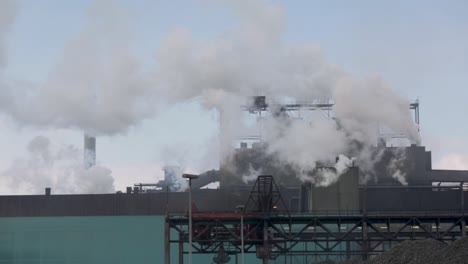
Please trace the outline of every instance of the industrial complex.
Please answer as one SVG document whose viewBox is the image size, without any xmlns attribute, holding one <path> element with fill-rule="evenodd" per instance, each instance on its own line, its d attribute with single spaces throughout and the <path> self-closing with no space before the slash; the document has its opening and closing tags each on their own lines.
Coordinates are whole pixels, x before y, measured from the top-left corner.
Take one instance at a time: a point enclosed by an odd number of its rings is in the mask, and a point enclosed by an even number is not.
<svg viewBox="0 0 468 264">
<path fill-rule="evenodd" d="M 260 141 L 250 144 L 241 141 L 232 157 L 218 168 L 198 175 L 183 175 L 190 180 L 190 189 L 177 192 L 173 187 L 175 180 L 183 176 L 173 167 L 166 167 L 164 180 L 156 183 L 137 183 L 124 191 L 110 194 L 55 195 L 48 187 L 43 195 L 0 196 L 0 263 L 167 263 L 306 263 L 315 263 L 326 260 L 367 260 L 390 249 L 404 240 L 436 239 L 447 245 L 466 235 L 466 211 L 468 207 L 467 187 L 468 171 L 433 170 L 431 162 L 431 152 L 418 145 L 390 146 L 383 141 L 373 147 L 379 158 L 374 165 L 371 176 L 363 171 L 358 162 L 350 162 L 337 180 L 326 186 L 310 181 L 299 180 L 296 169 L 274 161 L 275 157 L 265 152 L 264 145 Z M 85 134 L 84 143 L 85 149 L 84 158 L 86 167 L 94 167 L 96 154 L 96 138 Z M 293 104 L 280 106 L 281 111 L 309 110 L 314 111 L 331 111 L 333 103 L 323 104 Z M 255 114 L 269 110 L 264 97 L 255 97 L 253 105 L 243 108 Z M 323 164 L 307 174 L 321 176 L 325 172 L 336 172 L 333 165 Z M 395 156 L 399 156 L 398 175 L 405 175 L 404 184 L 387 165 L 395 160 Z M 243 181 L 241 177 L 250 168 L 263 172 L 250 181 Z M 415 112 L 414 121 L 419 124 L 419 102 L 409 106 Z M 203 189 L 207 184 L 219 182 L 217 189 Z"/>
</svg>

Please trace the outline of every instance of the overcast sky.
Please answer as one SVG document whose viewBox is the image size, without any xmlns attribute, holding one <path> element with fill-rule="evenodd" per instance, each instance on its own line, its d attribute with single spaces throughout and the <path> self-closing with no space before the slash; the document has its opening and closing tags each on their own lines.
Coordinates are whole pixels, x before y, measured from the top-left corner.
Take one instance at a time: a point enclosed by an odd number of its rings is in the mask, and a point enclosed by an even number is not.
<svg viewBox="0 0 468 264">
<path fill-rule="evenodd" d="M 468 1 L 461 0 L 441 1 L 416 0 L 410 1 L 382 1 L 366 0 L 346 1 L 330 0 L 324 1 L 297 0 L 293 1 L 276 1 L 284 10 L 287 22 L 282 41 L 286 43 L 310 43 L 318 45 L 323 49 L 328 61 L 359 77 L 380 75 L 387 84 L 410 100 L 419 99 L 420 103 L 422 145 L 433 151 L 433 163 L 435 167 L 454 169 L 468 169 L 468 123 L 465 119 L 468 112 L 468 18 Z M 217 113 L 203 109 L 195 100 L 168 108 L 155 118 L 149 118 L 131 127 L 127 132 L 98 138 L 98 162 L 111 169 L 117 190 L 138 182 L 154 182 L 162 175 L 161 166 L 182 163 L 188 171 L 197 172 L 217 165 L 216 153 L 208 163 L 205 155 L 215 150 L 207 149 L 209 141 L 217 140 Z M 60 60 L 67 42 L 75 36 L 85 27 L 90 1 L 84 0 L 63 1 L 57 0 L 18 0 L 16 11 L 16 20 L 5 38 L 8 63 L 4 73 L 7 78 L 27 83 L 43 83 Z M 179 28 L 187 28 L 199 41 L 222 38 L 239 22 L 230 6 L 219 1 L 207 0 L 177 0 L 169 1 L 147 0 L 119 1 L 105 1 L 114 6 L 128 18 L 123 22 L 131 31 L 132 49 L 145 64 L 151 65 L 155 52 L 163 38 Z M 72 129 L 39 128 L 18 122 L 7 115 L 0 114 L 0 171 L 6 170 L 14 160 L 24 158 L 27 144 L 38 135 L 47 136 L 55 144 L 81 146 L 83 132 Z M 14 188 L 2 186 L 0 190 L 5 193 L 15 193 Z"/>
</svg>

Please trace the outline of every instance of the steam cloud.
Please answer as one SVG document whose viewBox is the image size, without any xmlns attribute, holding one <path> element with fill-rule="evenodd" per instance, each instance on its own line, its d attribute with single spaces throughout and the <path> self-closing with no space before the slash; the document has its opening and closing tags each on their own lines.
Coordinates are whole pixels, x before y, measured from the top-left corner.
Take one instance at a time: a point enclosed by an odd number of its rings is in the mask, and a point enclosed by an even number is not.
<svg viewBox="0 0 468 264">
<path fill-rule="evenodd" d="M 239 28 L 223 38 L 206 43 L 199 43 L 193 39 L 189 31 L 183 30 L 176 31 L 165 40 L 158 51 L 156 60 L 158 64 L 157 82 L 166 96 L 174 101 L 186 100 L 194 97 L 201 97 L 206 107 L 219 109 L 221 116 L 221 133 L 224 150 L 229 150 L 231 146 L 226 143 L 235 139 L 244 128 L 240 123 L 239 106 L 241 99 L 251 95 L 265 95 L 274 102 L 280 102 L 286 98 L 300 98 L 304 100 L 331 98 L 335 103 L 335 120 L 318 120 L 312 124 L 281 118 L 272 118 L 266 121 L 263 137 L 269 153 L 275 155 L 286 164 L 292 164 L 300 171 L 308 171 L 314 169 L 318 161 L 332 163 L 336 157 L 346 153 L 355 153 L 358 163 L 364 163 L 368 171 L 372 171 L 376 158 L 372 156 L 373 148 L 378 142 L 378 130 L 382 127 L 395 133 L 407 135 L 412 143 L 420 143 L 419 134 L 410 114 L 409 101 L 399 95 L 391 89 L 377 76 L 364 79 L 356 79 L 338 67 L 327 63 L 321 49 L 315 45 L 286 46 L 281 42 L 284 25 L 284 15 L 280 7 L 267 1 L 237 1 L 235 6 L 240 19 Z M 337 180 L 336 176 L 331 180 L 325 177 L 318 185 L 328 185 Z M 315 181 L 318 179 L 309 179 L 308 173 L 299 173 L 302 179 Z M 360 147 L 356 149 L 351 148 L 356 141 Z M 230 154 L 223 150 L 224 159 Z M 401 180 L 403 175 L 394 174 Z M 262 10 L 258 14 L 251 10 Z M 244 175 L 244 180 L 252 177 Z M 252 8 L 252 4 L 260 8 Z"/>
<path fill-rule="evenodd" d="M 15 94 L 10 104 L 5 105 L 5 111 L 24 124 L 44 127 L 77 128 L 94 135 L 122 133 L 147 116 L 151 104 L 147 99 L 145 90 L 149 87 L 143 83 L 145 78 L 141 76 L 140 63 L 133 54 L 130 47 L 131 34 L 124 16 L 113 6 L 112 1 L 93 1 L 88 11 L 86 22 L 83 29 L 65 46 L 61 59 L 51 71 L 46 82 L 29 87 L 12 87 L 2 90 L 3 94 Z"/>
<path fill-rule="evenodd" d="M 183 191 L 187 189 L 188 188 L 188 184 L 187 180 L 183 179 L 182 176 L 181 172 L 181 168 L 180 168 L 176 166 L 166 166 L 164 169 L 165 179 L 167 186 L 168 187 L 170 191 L 177 192 Z"/>
<path fill-rule="evenodd" d="M 88 169 L 83 168 L 83 150 L 70 145 L 66 146 L 55 146 L 47 137 L 39 136 L 31 140 L 27 147 L 27 157 L 16 159 L 6 171 L 0 171 L 0 175 L 6 180 L 9 187 L 17 192 L 25 192 L 35 194 L 42 194 L 45 187 L 51 187 L 54 193 L 108 193 L 114 191 L 113 179 L 110 170 L 99 165 L 93 167 Z"/>
<path fill-rule="evenodd" d="M 281 6 L 266 0 L 242 1 L 227 1 L 239 20 L 237 27 L 215 40 L 200 42 L 193 37 L 190 31 L 182 28 L 178 29 L 165 38 L 155 52 L 155 65 L 150 69 L 144 68 L 131 51 L 131 31 L 127 26 L 126 17 L 106 1 L 95 1 L 89 10 L 88 21 L 83 30 L 65 48 L 62 58 L 45 83 L 13 94 L 13 88 L 5 88 L 0 91 L 0 102 L 9 95 L 11 103 L 3 105 L 3 111 L 22 123 L 36 126 L 77 128 L 98 135 L 103 134 L 110 135 L 124 132 L 144 119 L 156 115 L 155 103 L 173 104 L 197 99 L 208 109 L 217 109 L 220 114 L 221 155 L 223 159 L 229 158 L 231 147 L 230 142 L 238 137 L 243 129 L 240 106 L 247 96 L 264 95 L 274 103 L 290 98 L 305 100 L 332 99 L 335 104 L 335 120 L 318 120 L 311 124 L 280 118 L 272 118 L 266 121 L 263 138 L 269 153 L 277 156 L 280 160 L 304 171 L 314 169 L 318 161 L 333 162 L 339 155 L 341 164 L 337 164 L 334 176 L 330 174 L 319 184 L 326 185 L 333 183 L 344 170 L 342 165 L 352 160 L 342 155 L 354 153 L 358 162 L 371 171 L 375 157 L 370 149 L 378 140 L 376 131 L 381 127 L 406 135 L 414 143 L 419 143 L 419 136 L 408 109 L 409 102 L 390 88 L 377 76 L 364 79 L 354 78 L 339 67 L 328 63 L 320 47 L 308 44 L 300 45 L 286 45 L 282 40 L 285 27 L 285 14 Z M 13 20 L 7 17 L 0 20 L 0 66 L 2 62 L 2 37 Z M 1 1 L 0 12 L 11 13 L 3 10 L 12 9 L 10 1 Z M 395 174 L 398 179 L 404 176 Z M 304 173 L 303 180 L 308 180 Z"/>
</svg>

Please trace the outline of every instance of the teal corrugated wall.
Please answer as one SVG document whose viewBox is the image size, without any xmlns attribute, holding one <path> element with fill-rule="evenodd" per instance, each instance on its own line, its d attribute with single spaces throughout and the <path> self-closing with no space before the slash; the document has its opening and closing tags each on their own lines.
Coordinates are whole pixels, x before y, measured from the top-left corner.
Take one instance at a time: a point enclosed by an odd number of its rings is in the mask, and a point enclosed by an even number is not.
<svg viewBox="0 0 468 264">
<path fill-rule="evenodd" d="M 159 216 L 125 217 L 35 217 L 13 218 L 0 218 L 0 263 L 48 264 L 57 263 L 77 264 L 92 263 L 163 263 L 164 250 L 164 218 Z"/>
<path fill-rule="evenodd" d="M 109 216 L 107 217 L 10 217 L 0 218 L 0 264 L 116 264 L 164 264 L 164 216 Z M 212 255 L 194 255 L 193 264 L 204 263 L 212 263 Z M 173 244 L 171 251 L 171 263 L 178 263 L 177 252 L 177 245 Z M 262 263 L 252 255 L 247 257 L 246 263 Z M 234 255 L 230 263 L 235 263 Z M 184 263 L 188 263 L 186 255 Z"/>
</svg>

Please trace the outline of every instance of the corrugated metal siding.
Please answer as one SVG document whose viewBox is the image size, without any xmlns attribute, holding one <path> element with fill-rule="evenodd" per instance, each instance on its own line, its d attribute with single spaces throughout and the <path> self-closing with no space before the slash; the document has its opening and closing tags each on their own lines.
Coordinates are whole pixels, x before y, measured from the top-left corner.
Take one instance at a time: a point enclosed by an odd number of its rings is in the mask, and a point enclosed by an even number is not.
<svg viewBox="0 0 468 264">
<path fill-rule="evenodd" d="M 163 263 L 164 234 L 163 229 L 164 218 L 160 216 L 137 216 L 135 217 L 39 217 L 17 218 L 0 218 L 0 263 L 56 264 L 92 264 L 97 263 L 101 264 L 112 263 Z"/>
</svg>

